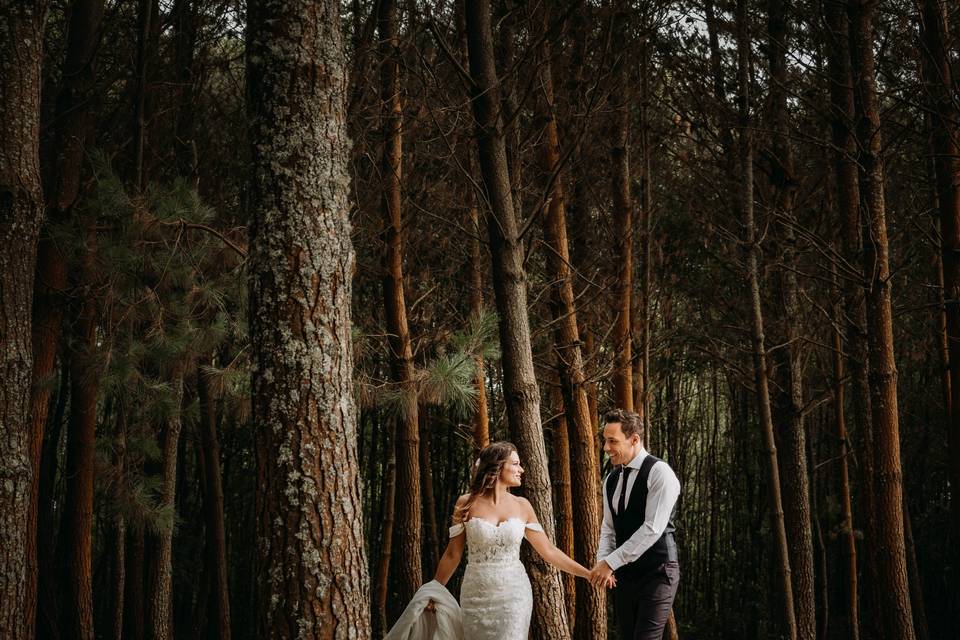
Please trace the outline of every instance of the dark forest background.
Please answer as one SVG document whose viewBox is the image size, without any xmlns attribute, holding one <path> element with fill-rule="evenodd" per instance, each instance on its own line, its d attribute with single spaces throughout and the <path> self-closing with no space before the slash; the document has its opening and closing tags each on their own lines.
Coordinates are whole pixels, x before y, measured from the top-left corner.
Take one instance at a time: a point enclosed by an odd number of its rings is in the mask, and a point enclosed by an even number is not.
<svg viewBox="0 0 960 640">
<path fill-rule="evenodd" d="M 333 557 L 321 553 L 316 603 L 302 638 L 381 637 L 418 586 L 433 577 L 452 509 L 479 446 L 496 439 L 516 440 L 527 471 L 525 492 L 561 548 L 591 567 L 599 528 L 600 418 L 607 407 L 631 408 L 645 417 L 648 450 L 670 462 L 684 486 L 676 517 L 683 578 L 668 633 L 681 638 L 957 638 L 960 585 L 960 367 L 960 5 L 948 0 L 670 0 L 399 2 L 389 0 L 245 5 L 241 0 L 55 0 L 0 3 L 0 210 L 4 363 L 1 528 L 11 545 L 3 555 L 0 628 L 10 638 L 293 638 L 298 629 L 270 621 L 271 553 L 296 554 L 312 572 L 311 552 L 271 537 L 269 513 L 285 489 L 268 462 L 310 453 L 280 442 L 307 418 L 280 402 L 269 359 L 314 363 L 323 382 L 347 371 L 354 404 L 316 404 L 320 421 L 344 408 L 345 464 L 295 490 L 329 505 L 355 499 L 356 519 L 322 520 L 313 530 L 324 550 L 346 529 L 364 561 L 351 591 Z M 304 327 L 283 305 L 299 298 L 270 268 L 310 269 L 338 249 L 283 253 L 301 235 L 348 250 L 347 227 L 310 224 L 310 208 L 332 209 L 347 215 L 355 259 L 341 262 L 348 281 L 306 323 L 347 317 L 349 339 L 293 351 L 265 347 Z M 536 596 L 534 638 L 607 638 L 603 595 L 528 558 Z M 271 411 L 291 416 L 271 441 Z"/>
</svg>

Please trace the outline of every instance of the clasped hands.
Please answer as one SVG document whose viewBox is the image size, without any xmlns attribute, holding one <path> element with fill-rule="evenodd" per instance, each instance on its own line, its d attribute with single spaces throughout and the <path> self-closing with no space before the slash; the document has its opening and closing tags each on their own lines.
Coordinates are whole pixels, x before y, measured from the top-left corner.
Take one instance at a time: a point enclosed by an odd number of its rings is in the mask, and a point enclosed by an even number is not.
<svg viewBox="0 0 960 640">
<path fill-rule="evenodd" d="M 616 584 L 616 579 L 612 570 L 605 560 L 599 560 L 596 564 L 590 571 L 589 580 L 592 585 L 596 587 L 602 587 L 613 588 Z"/>
</svg>

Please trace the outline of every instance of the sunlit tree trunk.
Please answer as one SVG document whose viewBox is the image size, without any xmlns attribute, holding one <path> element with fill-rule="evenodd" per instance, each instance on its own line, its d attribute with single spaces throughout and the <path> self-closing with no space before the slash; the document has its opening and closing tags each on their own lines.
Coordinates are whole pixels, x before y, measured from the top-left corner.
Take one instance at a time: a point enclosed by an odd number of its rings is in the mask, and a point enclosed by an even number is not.
<svg viewBox="0 0 960 640">
<path fill-rule="evenodd" d="M 852 0 L 850 7 L 851 53 L 856 113 L 861 206 L 869 230 L 863 234 L 863 267 L 868 286 L 866 299 L 872 419 L 873 461 L 872 477 L 875 505 L 875 538 L 872 542 L 878 581 L 879 614 L 884 623 L 884 630 L 890 640 L 912 640 L 914 636 L 904 542 L 902 503 L 902 473 L 900 457 L 897 373 L 894 356 L 889 249 L 887 235 L 882 150 L 874 55 L 874 25 L 878 0 Z"/>
</svg>

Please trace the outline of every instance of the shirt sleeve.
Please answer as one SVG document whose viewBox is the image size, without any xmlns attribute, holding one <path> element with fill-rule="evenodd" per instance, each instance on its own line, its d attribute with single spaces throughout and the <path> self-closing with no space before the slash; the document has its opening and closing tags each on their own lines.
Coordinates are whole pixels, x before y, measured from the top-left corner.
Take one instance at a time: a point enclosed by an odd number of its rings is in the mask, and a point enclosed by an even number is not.
<svg viewBox="0 0 960 640">
<path fill-rule="evenodd" d="M 449 538 L 452 539 L 460 535 L 464 532 L 465 528 L 464 523 L 457 523 L 449 528 Z"/>
<path fill-rule="evenodd" d="M 604 559 L 613 570 L 636 560 L 654 544 L 663 534 L 669 521 L 671 513 L 680 493 L 680 483 L 673 471 L 666 463 L 658 462 L 651 468 L 648 480 L 648 492 L 644 523 L 635 533 L 618 548 L 607 554 Z M 604 526 L 601 531 L 601 540 L 603 540 L 609 510 L 605 503 Z M 610 528 L 612 532 L 612 516 L 610 516 Z"/>
<path fill-rule="evenodd" d="M 616 547 L 616 537 L 608 501 L 606 495 L 608 475 L 603 482 L 601 494 L 601 498 L 603 513 L 600 536 L 597 554 L 597 562 L 606 558 Z"/>
</svg>

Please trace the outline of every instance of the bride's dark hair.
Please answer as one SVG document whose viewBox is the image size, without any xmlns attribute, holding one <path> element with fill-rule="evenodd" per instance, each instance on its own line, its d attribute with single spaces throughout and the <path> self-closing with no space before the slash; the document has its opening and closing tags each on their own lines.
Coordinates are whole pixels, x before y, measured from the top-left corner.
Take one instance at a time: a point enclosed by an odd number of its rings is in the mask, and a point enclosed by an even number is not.
<svg viewBox="0 0 960 640">
<path fill-rule="evenodd" d="M 467 499 L 463 504 L 455 509 L 453 519 L 455 523 L 463 522 L 467 517 L 476 498 L 493 489 L 504 465 L 509 459 L 511 454 L 518 450 L 511 442 L 499 441 L 490 444 L 481 451 L 474 466 Z"/>
</svg>

